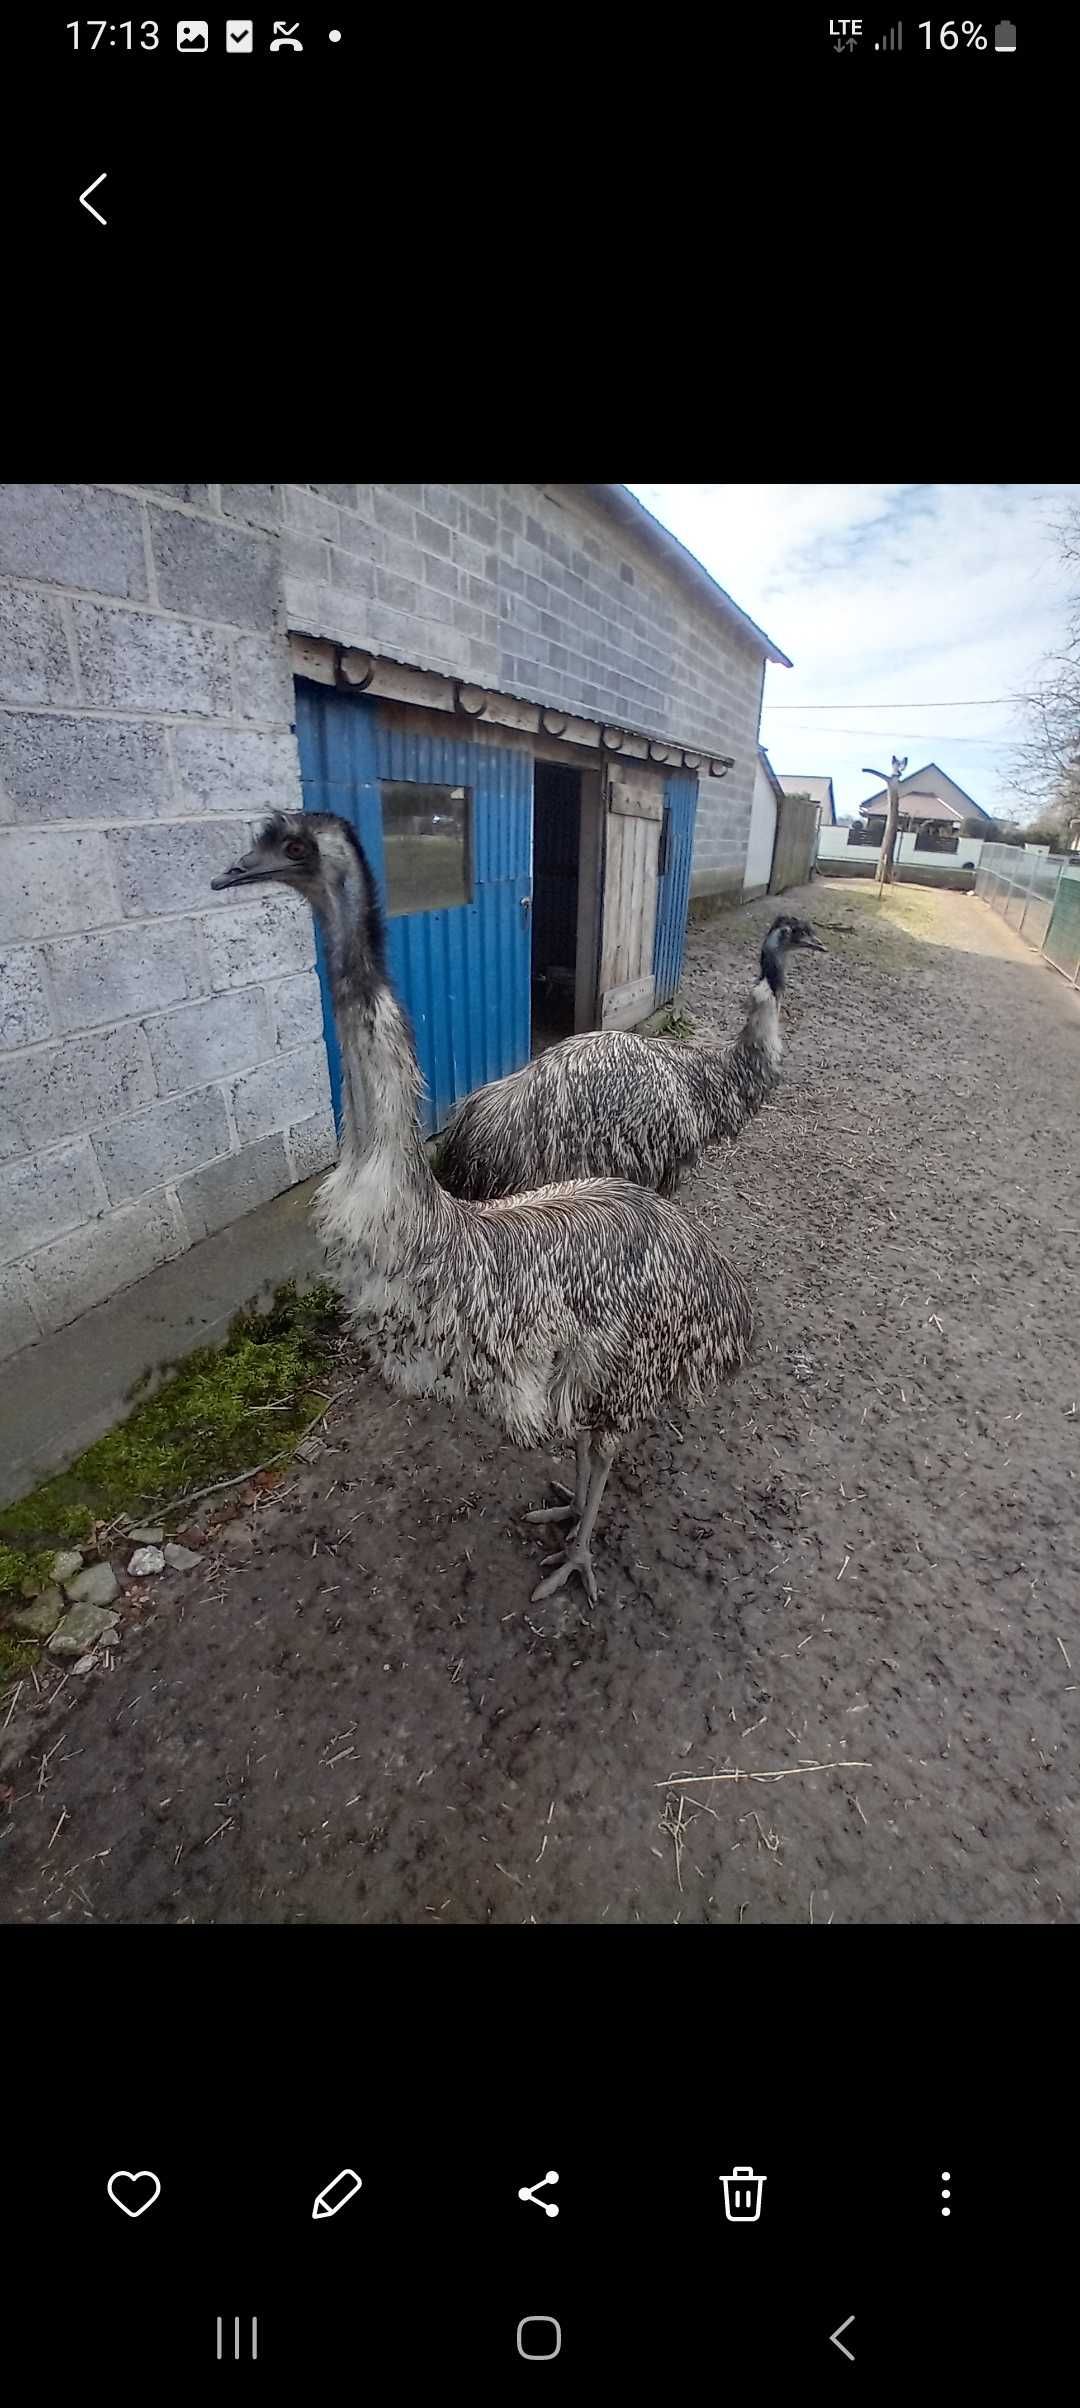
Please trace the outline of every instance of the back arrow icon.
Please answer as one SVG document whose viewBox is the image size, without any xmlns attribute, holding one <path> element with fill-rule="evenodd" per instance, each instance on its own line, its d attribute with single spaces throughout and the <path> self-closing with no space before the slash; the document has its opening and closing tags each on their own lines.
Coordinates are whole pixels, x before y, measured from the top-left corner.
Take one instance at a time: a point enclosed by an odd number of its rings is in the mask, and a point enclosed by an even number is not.
<svg viewBox="0 0 1080 2408">
<path fill-rule="evenodd" d="M 854 2351 L 846 2347 L 840 2338 L 855 2321 L 854 2315 L 850 2315 L 836 2329 L 830 2336 L 830 2340 L 850 2362 L 855 2363 Z"/>
<path fill-rule="evenodd" d="M 106 171 L 89 184 L 79 196 L 80 204 L 103 226 L 107 225 L 107 220 L 101 215 L 99 211 L 91 206 L 88 196 L 99 188 L 104 182 L 108 171 Z"/>
</svg>

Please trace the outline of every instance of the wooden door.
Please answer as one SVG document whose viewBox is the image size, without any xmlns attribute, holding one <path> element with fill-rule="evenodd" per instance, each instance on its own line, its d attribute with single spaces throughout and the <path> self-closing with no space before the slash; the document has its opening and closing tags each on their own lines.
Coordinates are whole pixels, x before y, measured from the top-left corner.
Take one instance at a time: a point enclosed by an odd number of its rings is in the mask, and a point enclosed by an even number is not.
<svg viewBox="0 0 1080 2408">
<path fill-rule="evenodd" d="M 601 1027 L 633 1026 L 653 1010 L 659 849 L 664 806 L 662 774 L 631 763 L 611 763 L 607 773 L 604 880 L 599 989 Z"/>
</svg>

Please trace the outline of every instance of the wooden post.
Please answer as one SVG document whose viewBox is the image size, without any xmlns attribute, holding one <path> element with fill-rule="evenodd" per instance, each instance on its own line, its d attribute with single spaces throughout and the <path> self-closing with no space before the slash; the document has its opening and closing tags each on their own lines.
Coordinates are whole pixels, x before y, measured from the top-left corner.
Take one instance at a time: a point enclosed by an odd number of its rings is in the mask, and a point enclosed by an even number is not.
<svg viewBox="0 0 1080 2408">
<path fill-rule="evenodd" d="M 882 778 L 888 793 L 888 808 L 885 828 L 876 871 L 876 882 L 880 892 L 893 878 L 893 865 L 900 805 L 899 786 L 907 767 L 907 758 L 899 759 L 894 754 L 890 772 L 885 773 L 873 768 L 864 768 L 862 774 Z"/>
</svg>

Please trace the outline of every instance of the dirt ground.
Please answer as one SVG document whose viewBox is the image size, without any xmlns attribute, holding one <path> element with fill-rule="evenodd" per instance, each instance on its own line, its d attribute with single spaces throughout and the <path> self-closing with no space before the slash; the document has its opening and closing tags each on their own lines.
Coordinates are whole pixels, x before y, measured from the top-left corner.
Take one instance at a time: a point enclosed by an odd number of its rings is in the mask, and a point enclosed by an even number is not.
<svg viewBox="0 0 1080 2408">
<path fill-rule="evenodd" d="M 868 1922 L 1073 1921 L 1078 1913 L 1080 1314 L 1080 1002 L 972 897 L 898 887 L 882 911 L 866 887 L 823 882 L 786 899 L 823 931 L 829 955 L 792 957 L 785 1012 L 788 1053 L 778 1100 L 694 1178 L 684 1200 L 718 1228 L 757 1292 L 756 1351 L 715 1408 L 643 1431 L 616 1462 L 597 1534 L 598 1606 L 576 1593 L 531 1606 L 545 1538 L 520 1519 L 561 1464 L 516 1453 L 477 1419 L 390 1398 L 368 1374 L 331 1418 L 328 1451 L 256 1508 L 195 1574 L 163 1576 L 111 1669 L 68 1681 L 38 1753 L 12 1777 L 17 1797 L 0 1825 L 0 1914 L 18 1921 Z M 773 899 L 692 933 L 683 994 L 700 1030 L 734 1036 Z"/>
</svg>

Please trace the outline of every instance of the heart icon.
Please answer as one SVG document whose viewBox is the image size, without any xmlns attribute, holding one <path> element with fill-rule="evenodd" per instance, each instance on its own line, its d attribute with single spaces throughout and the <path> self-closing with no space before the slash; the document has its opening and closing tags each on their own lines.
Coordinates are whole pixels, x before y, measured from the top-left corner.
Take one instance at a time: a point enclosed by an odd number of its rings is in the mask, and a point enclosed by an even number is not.
<svg viewBox="0 0 1080 2408">
<path fill-rule="evenodd" d="M 107 2185 L 108 2195 L 121 2211 L 133 2219 L 140 2217 L 156 2202 L 161 2193 L 161 2181 L 152 2171 L 144 2170 L 134 2173 L 124 2170 L 112 2174 Z"/>
</svg>

